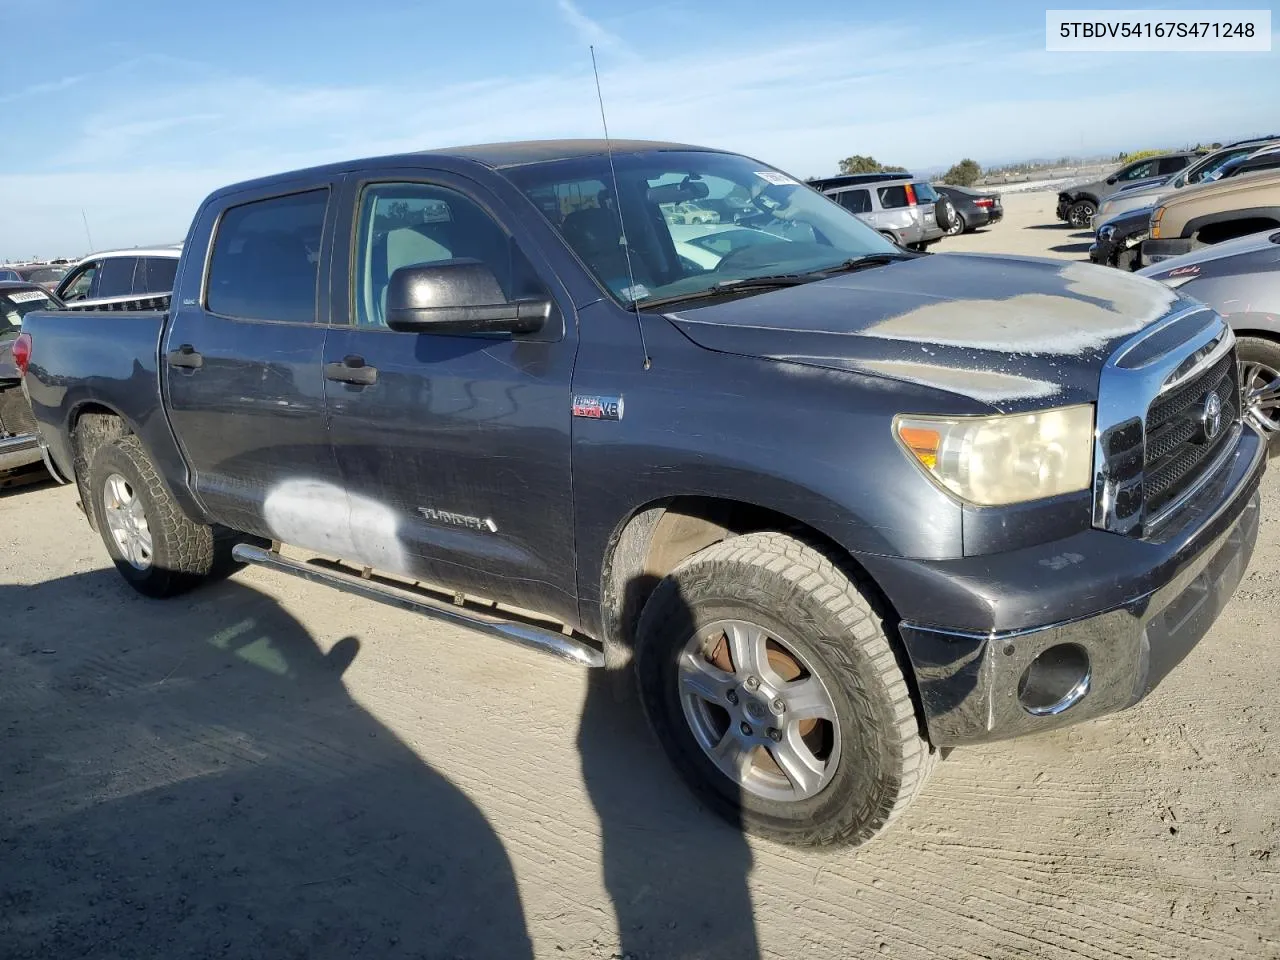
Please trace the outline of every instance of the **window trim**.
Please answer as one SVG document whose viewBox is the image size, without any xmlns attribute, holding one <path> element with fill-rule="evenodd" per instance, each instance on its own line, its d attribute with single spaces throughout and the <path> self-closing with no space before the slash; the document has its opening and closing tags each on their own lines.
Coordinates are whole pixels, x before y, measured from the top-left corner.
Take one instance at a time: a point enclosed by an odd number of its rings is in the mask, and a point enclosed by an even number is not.
<svg viewBox="0 0 1280 960">
<path fill-rule="evenodd" d="M 401 168 L 352 176 L 350 183 L 350 224 L 347 241 L 348 254 L 345 266 L 347 323 L 334 325 L 345 327 L 353 332 L 397 335 L 403 337 L 429 336 L 491 341 L 495 343 L 518 342 L 559 342 L 567 337 L 568 319 L 564 304 L 571 301 L 553 267 L 543 259 L 531 255 L 509 223 L 514 217 L 503 217 L 491 201 L 482 196 L 483 189 L 466 189 L 461 184 L 474 182 L 450 171 L 436 170 L 405 170 Z M 477 334 L 430 334 L 392 330 L 384 325 L 361 325 L 357 323 L 356 276 L 357 261 L 360 254 L 359 229 L 365 195 L 369 188 L 387 184 L 430 187 L 454 192 L 473 203 L 515 244 L 545 288 L 554 307 L 546 325 L 534 334 L 506 337 Z"/>
<path fill-rule="evenodd" d="M 334 200 L 337 193 L 334 182 L 326 181 L 302 187 L 294 186 L 261 194 L 251 193 L 239 200 L 236 194 L 219 200 L 221 207 L 212 225 L 205 251 L 200 286 L 198 308 L 209 316 L 241 323 L 254 323 L 298 327 L 335 326 L 329 316 L 320 321 L 321 295 L 321 278 L 325 268 L 326 239 L 331 227 L 334 214 Z M 321 245 L 316 274 L 314 318 L 310 321 L 283 320 L 239 316 L 211 310 L 208 303 L 209 283 L 215 247 L 226 215 L 229 211 L 255 203 L 322 191 L 326 194 L 325 213 L 321 228 Z M 177 294 L 178 279 L 175 275 L 173 295 Z"/>
</svg>

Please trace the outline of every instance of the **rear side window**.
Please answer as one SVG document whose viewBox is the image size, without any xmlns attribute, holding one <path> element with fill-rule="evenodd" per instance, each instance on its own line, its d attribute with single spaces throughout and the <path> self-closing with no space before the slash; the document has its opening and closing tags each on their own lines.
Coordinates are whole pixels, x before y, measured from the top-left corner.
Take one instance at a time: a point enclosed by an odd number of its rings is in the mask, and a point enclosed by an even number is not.
<svg viewBox="0 0 1280 960">
<path fill-rule="evenodd" d="M 836 195 L 835 199 L 841 206 L 854 213 L 870 213 L 872 209 L 868 190 L 862 189 L 844 191 Z"/>
<path fill-rule="evenodd" d="M 329 190 L 321 189 L 238 205 L 225 211 L 217 227 L 207 281 L 206 307 L 210 312 L 236 318 L 293 322 L 315 322 L 319 253 Z"/>
<path fill-rule="evenodd" d="M 1186 157 L 1167 157 L 1160 160 L 1159 165 L 1159 173 L 1163 175 L 1176 173 L 1186 167 L 1190 158 Z"/>
<path fill-rule="evenodd" d="M 918 203 L 936 203 L 939 199 L 938 195 L 932 186 L 926 182 L 916 182 L 911 184 Z"/>
<path fill-rule="evenodd" d="M 156 257 L 142 258 L 138 271 L 135 275 L 135 293 L 163 293 L 172 291 L 178 262 L 176 258 Z"/>
<path fill-rule="evenodd" d="M 888 209 L 902 208 L 909 205 L 905 184 L 878 188 L 878 193 L 882 207 Z"/>
<path fill-rule="evenodd" d="M 124 257 L 109 257 L 103 261 L 96 293 L 97 298 L 107 298 L 127 296 L 133 293 L 134 274 L 138 261 L 136 257 L 122 256 Z"/>
</svg>

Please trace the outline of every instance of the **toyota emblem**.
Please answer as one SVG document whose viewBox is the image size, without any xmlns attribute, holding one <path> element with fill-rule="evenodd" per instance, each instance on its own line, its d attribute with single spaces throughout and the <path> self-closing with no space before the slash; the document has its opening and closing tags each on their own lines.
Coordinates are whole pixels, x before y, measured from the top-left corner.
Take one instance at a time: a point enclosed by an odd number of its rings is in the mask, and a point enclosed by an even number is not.
<svg viewBox="0 0 1280 960">
<path fill-rule="evenodd" d="M 1211 441 L 1219 434 L 1222 424 L 1222 401 L 1216 392 L 1211 392 L 1205 400 L 1201 416 L 1201 425 L 1206 441 Z"/>
</svg>

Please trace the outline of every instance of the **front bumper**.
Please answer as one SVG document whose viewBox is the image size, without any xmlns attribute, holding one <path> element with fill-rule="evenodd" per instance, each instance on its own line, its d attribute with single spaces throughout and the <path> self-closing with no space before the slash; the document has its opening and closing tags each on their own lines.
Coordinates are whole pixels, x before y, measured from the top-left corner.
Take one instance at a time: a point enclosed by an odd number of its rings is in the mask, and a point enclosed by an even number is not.
<svg viewBox="0 0 1280 960">
<path fill-rule="evenodd" d="M 1092 529 L 1052 543 L 1001 554 L 948 561 L 915 561 L 868 558 L 867 566 L 904 617 L 899 629 L 913 668 L 931 742 L 938 746 L 961 745 L 1040 732 L 1124 709 L 1144 697 L 1203 637 L 1233 593 L 1250 562 L 1259 526 L 1259 482 L 1266 465 L 1264 441 L 1247 428 L 1226 467 L 1159 533 L 1143 540 Z M 1087 693 L 1061 712 L 1038 715 L 1026 710 L 1019 698 L 1019 683 L 1038 655 L 1059 644 L 1076 644 L 1088 654 Z M 944 611 L 949 623 L 937 623 L 937 612 Z"/>
<path fill-rule="evenodd" d="M 1141 256 L 1143 263 L 1148 265 L 1170 259 L 1192 251 L 1200 246 L 1191 238 L 1172 238 L 1170 239 L 1146 239 L 1141 246 Z"/>
</svg>

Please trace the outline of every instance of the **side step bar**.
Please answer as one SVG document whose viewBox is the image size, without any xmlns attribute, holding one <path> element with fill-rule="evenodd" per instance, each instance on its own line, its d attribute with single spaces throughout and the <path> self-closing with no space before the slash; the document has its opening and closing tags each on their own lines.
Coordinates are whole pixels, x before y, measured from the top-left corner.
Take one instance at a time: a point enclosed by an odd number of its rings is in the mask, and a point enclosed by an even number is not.
<svg viewBox="0 0 1280 960">
<path fill-rule="evenodd" d="M 602 667 L 604 663 L 603 653 L 580 639 L 537 626 L 474 614 L 443 603 L 402 593 L 358 577 L 336 573 L 285 557 L 278 552 L 247 543 L 238 543 L 233 548 L 234 559 L 304 579 L 392 606 L 482 632 L 519 645 L 531 648 L 586 667 Z"/>
</svg>

